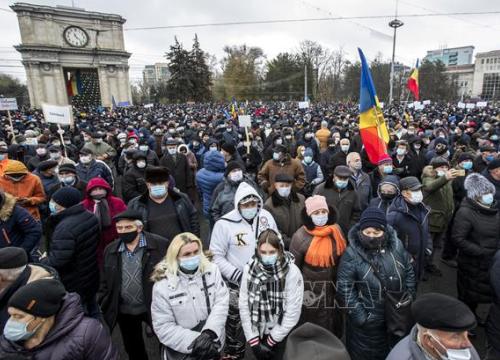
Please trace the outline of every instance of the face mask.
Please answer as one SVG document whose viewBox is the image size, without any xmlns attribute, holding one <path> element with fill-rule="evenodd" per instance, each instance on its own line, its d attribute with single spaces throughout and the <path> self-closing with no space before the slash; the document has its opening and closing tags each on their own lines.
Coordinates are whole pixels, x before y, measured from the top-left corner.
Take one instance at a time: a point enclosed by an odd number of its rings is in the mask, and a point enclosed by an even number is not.
<svg viewBox="0 0 500 360">
<path fill-rule="evenodd" d="M 421 144 L 414 144 L 414 149 L 416 150 L 420 150 L 421 148 Z"/>
<path fill-rule="evenodd" d="M 98 144 L 102 143 L 102 139 L 98 138 L 100 139 L 95 139 L 95 142 Z"/>
<path fill-rule="evenodd" d="M 137 238 L 138 232 L 137 230 L 133 231 L 124 233 L 119 233 L 118 235 L 121 241 L 126 244 L 130 244 L 131 243 Z"/>
<path fill-rule="evenodd" d="M 242 209 L 240 210 L 242 217 L 246 219 L 247 220 L 251 220 L 256 217 L 258 211 L 257 207 L 252 207 L 254 208 L 248 208 Z"/>
<path fill-rule="evenodd" d="M 483 128 L 485 131 L 489 131 L 490 127 L 490 125 L 488 124 L 483 124 Z"/>
<path fill-rule="evenodd" d="M 349 149 L 349 145 L 341 145 L 341 149 L 343 152 L 347 152 Z"/>
<path fill-rule="evenodd" d="M 4 160 L 5 158 L 6 160 L 6 154 L 0 154 L 0 161 Z"/>
<path fill-rule="evenodd" d="M 91 194 L 90 197 L 94 200 L 101 200 L 105 198 L 106 198 L 107 194 L 99 193 L 95 194 Z"/>
<path fill-rule="evenodd" d="M 402 156 L 406 154 L 406 149 L 403 149 L 399 148 L 396 150 L 397 154 L 397 155 Z"/>
<path fill-rule="evenodd" d="M 60 181 L 66 185 L 68 186 L 73 185 L 76 179 L 74 176 L 67 176 L 69 177 L 60 178 Z"/>
<path fill-rule="evenodd" d="M 281 153 L 275 153 L 277 152 L 273 153 L 273 160 L 278 161 L 280 160 L 280 157 Z"/>
<path fill-rule="evenodd" d="M 364 248 L 373 250 L 376 249 L 380 249 L 382 246 L 385 238 L 385 234 L 381 236 L 377 237 L 368 236 L 360 232 L 360 241 Z"/>
<path fill-rule="evenodd" d="M 282 139 L 277 139 L 275 142 L 276 145 L 282 145 L 283 141 Z"/>
<path fill-rule="evenodd" d="M 394 193 L 380 193 L 380 198 L 385 201 L 389 201 L 395 198 L 396 194 Z"/>
<path fill-rule="evenodd" d="M 498 135 L 494 134 L 496 135 L 492 135 L 490 138 L 490 140 L 496 142 L 498 139 Z"/>
<path fill-rule="evenodd" d="M 82 164 L 86 164 L 90 163 L 92 159 L 91 156 L 80 156 L 80 161 Z"/>
<path fill-rule="evenodd" d="M 49 210 L 51 214 L 55 214 L 57 211 L 56 206 L 54 202 L 49 202 Z"/>
<path fill-rule="evenodd" d="M 460 349 L 448 349 L 434 336 L 430 333 L 428 333 L 432 338 L 435 341 L 444 349 L 446 350 L 446 355 L 443 355 L 439 353 L 440 358 L 443 360 L 470 360 L 471 358 L 470 348 Z"/>
<path fill-rule="evenodd" d="M 168 153 L 171 155 L 175 155 L 177 153 L 177 149 L 173 148 L 167 148 Z"/>
<path fill-rule="evenodd" d="M 232 182 L 236 183 L 240 182 L 243 178 L 243 172 L 240 170 L 232 172 L 229 174 L 229 178 Z"/>
<path fill-rule="evenodd" d="M 167 190 L 165 185 L 152 185 L 150 189 L 150 195 L 154 198 L 160 198 L 164 197 L 167 193 Z"/>
<path fill-rule="evenodd" d="M 38 328 L 42 323 L 41 323 L 32 331 L 28 331 L 27 328 L 29 323 L 20 322 L 13 319 L 9 318 L 5 325 L 4 331 L 4 335 L 6 339 L 14 342 L 17 341 L 26 340 L 32 337 L 35 333 Z"/>
<path fill-rule="evenodd" d="M 326 224 L 328 220 L 328 214 L 322 214 L 320 215 L 311 215 L 312 222 L 313 222 L 315 226 L 321 227 L 325 225 L 327 225 Z"/>
<path fill-rule="evenodd" d="M 146 145 L 141 145 L 140 147 L 139 145 L 139 150 L 145 152 L 147 152 L 149 149 L 150 148 Z"/>
<path fill-rule="evenodd" d="M 47 154 L 47 150 L 43 148 L 40 148 L 36 149 L 36 151 L 37 155 L 41 156 L 45 156 Z"/>
<path fill-rule="evenodd" d="M 179 264 L 181 268 L 187 271 L 192 271 L 196 270 L 199 266 L 201 260 L 200 255 L 196 255 L 188 258 L 180 258 L 179 260 Z"/>
<path fill-rule="evenodd" d="M 281 188 L 277 188 L 278 193 L 281 197 L 286 198 L 290 195 L 291 191 L 291 187 L 279 187 Z"/>
<path fill-rule="evenodd" d="M 210 147 L 210 151 L 217 151 L 218 150 L 217 147 Z"/>
<path fill-rule="evenodd" d="M 304 161 L 307 165 L 308 164 L 312 163 L 312 157 L 310 156 L 306 156 L 304 157 Z"/>
<path fill-rule="evenodd" d="M 276 254 L 272 254 L 274 255 L 261 255 L 261 261 L 263 265 L 268 266 L 272 266 L 276 264 L 278 255 Z"/>
<path fill-rule="evenodd" d="M 490 162 L 494 160 L 495 159 L 494 155 L 489 155 L 485 157 L 486 161 Z"/>
<path fill-rule="evenodd" d="M 411 203 L 416 204 L 421 203 L 423 199 L 423 195 L 422 191 L 418 190 L 420 191 L 413 191 L 411 197 Z"/>
<path fill-rule="evenodd" d="M 393 167 L 390 165 L 385 165 L 383 168 L 383 173 L 386 174 L 391 174 L 393 170 Z"/>
<path fill-rule="evenodd" d="M 53 160 L 57 160 L 61 158 L 61 154 L 60 153 L 56 153 L 52 152 L 50 154 L 50 158 Z"/>
<path fill-rule="evenodd" d="M 462 165 L 461 165 L 463 169 L 468 170 L 472 169 L 473 165 L 474 164 L 470 161 L 466 161 L 462 162 Z"/>
<path fill-rule="evenodd" d="M 336 184 L 337 188 L 342 189 L 346 188 L 348 184 L 348 180 L 335 180 L 335 186 Z"/>
<path fill-rule="evenodd" d="M 60 146 L 62 144 L 58 141 L 54 141 L 56 142 L 52 142 L 52 145 L 56 146 Z"/>
<path fill-rule="evenodd" d="M 291 140 L 292 138 L 292 136 L 290 135 L 286 135 L 285 138 L 287 140 Z"/>
<path fill-rule="evenodd" d="M 145 168 L 146 166 L 146 162 L 144 161 L 137 161 L 136 166 L 141 169 Z"/>
<path fill-rule="evenodd" d="M 493 203 L 494 199 L 494 197 L 492 193 L 488 194 L 486 194 L 481 196 L 481 202 L 486 205 L 491 205 Z"/>
<path fill-rule="evenodd" d="M 309 133 L 310 134 L 306 134 L 305 137 L 306 139 L 310 139 L 314 136 L 313 135 Z"/>
<path fill-rule="evenodd" d="M 356 170 L 361 170 L 362 166 L 362 162 L 356 162 L 353 164 L 353 168 Z"/>
<path fill-rule="evenodd" d="M 438 170 L 437 172 L 437 176 L 440 177 L 441 177 L 445 175 L 445 171 L 441 170 Z"/>
</svg>

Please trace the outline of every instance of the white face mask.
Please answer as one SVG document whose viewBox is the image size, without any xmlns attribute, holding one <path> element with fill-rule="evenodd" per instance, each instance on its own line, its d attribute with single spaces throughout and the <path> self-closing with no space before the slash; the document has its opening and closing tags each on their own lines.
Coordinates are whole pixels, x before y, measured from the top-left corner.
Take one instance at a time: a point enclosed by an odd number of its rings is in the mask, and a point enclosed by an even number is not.
<svg viewBox="0 0 500 360">
<path fill-rule="evenodd" d="M 147 145 L 140 145 L 139 148 L 140 151 L 146 152 L 149 148 Z"/>
<path fill-rule="evenodd" d="M 279 187 L 281 188 L 277 188 L 278 193 L 281 197 L 286 198 L 290 195 L 291 191 L 291 187 Z"/>
<path fill-rule="evenodd" d="M 138 168 L 142 169 L 146 167 L 146 161 L 137 161 L 137 163 L 136 164 Z"/>
<path fill-rule="evenodd" d="M 417 190 L 419 191 L 412 191 L 411 196 L 410 202 L 414 204 L 417 204 L 422 202 L 423 198 L 423 194 L 421 190 Z"/>
<path fill-rule="evenodd" d="M 240 169 L 239 171 L 234 171 L 229 174 L 229 179 L 234 182 L 238 182 L 242 180 L 243 178 L 243 173 Z"/>
<path fill-rule="evenodd" d="M 80 161 L 82 164 L 86 164 L 90 163 L 92 159 L 91 156 L 80 156 Z"/>
<path fill-rule="evenodd" d="M 167 148 L 168 153 L 171 155 L 175 155 L 177 153 L 177 149 L 175 148 Z"/>
<path fill-rule="evenodd" d="M 311 215 L 311 218 L 314 224 L 315 225 L 319 227 L 325 226 L 328 220 L 328 214 L 322 214 L 320 215 Z"/>
<path fill-rule="evenodd" d="M 341 149 L 343 152 L 347 152 L 349 149 L 349 145 L 341 145 Z"/>
<path fill-rule="evenodd" d="M 429 332 L 428 334 L 432 337 L 432 339 L 438 343 L 442 348 L 446 350 L 446 355 L 441 355 L 443 354 L 439 353 L 440 358 L 443 360 L 470 360 L 472 356 L 471 355 L 470 348 L 460 349 L 448 349 L 433 335 Z"/>
</svg>

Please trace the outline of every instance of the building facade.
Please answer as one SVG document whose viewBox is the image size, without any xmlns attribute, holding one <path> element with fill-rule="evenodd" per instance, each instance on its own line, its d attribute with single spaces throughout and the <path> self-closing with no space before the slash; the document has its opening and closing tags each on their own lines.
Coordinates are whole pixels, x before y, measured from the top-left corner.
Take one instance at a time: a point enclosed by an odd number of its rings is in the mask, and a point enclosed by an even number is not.
<svg viewBox="0 0 500 360">
<path fill-rule="evenodd" d="M 463 46 L 465 47 L 447 48 L 427 51 L 427 55 L 425 56 L 424 60 L 435 61 L 439 60 L 447 66 L 456 66 L 472 64 L 473 62 L 473 56 L 474 46 Z"/>
<path fill-rule="evenodd" d="M 476 54 L 473 88 L 472 92 L 474 96 L 482 98 L 484 100 L 500 100 L 500 50 L 494 50 L 496 51 L 485 52 Z"/>
<path fill-rule="evenodd" d="M 21 36 L 21 44 L 14 47 L 21 54 L 27 77 L 27 83 L 31 106 L 39 108 L 44 103 L 59 105 L 94 105 L 111 106 L 113 97 L 117 103 L 131 103 L 131 92 L 129 82 L 129 71 L 128 60 L 131 54 L 125 51 L 123 32 L 123 25 L 126 20 L 119 15 L 94 12 L 78 8 L 58 6 L 54 7 L 20 3 L 16 3 L 10 7 L 17 14 Z"/>
<path fill-rule="evenodd" d="M 467 64 L 469 65 L 464 65 L 448 66 L 446 69 L 446 73 L 452 80 L 457 87 L 457 91 L 459 96 L 462 100 L 473 96 L 473 84 L 474 80 L 475 64 Z"/>
<path fill-rule="evenodd" d="M 146 65 L 143 71 L 143 80 L 145 85 L 150 86 L 158 83 L 159 82 L 166 82 L 170 78 L 170 74 L 167 63 L 156 63 L 153 65 Z"/>
</svg>

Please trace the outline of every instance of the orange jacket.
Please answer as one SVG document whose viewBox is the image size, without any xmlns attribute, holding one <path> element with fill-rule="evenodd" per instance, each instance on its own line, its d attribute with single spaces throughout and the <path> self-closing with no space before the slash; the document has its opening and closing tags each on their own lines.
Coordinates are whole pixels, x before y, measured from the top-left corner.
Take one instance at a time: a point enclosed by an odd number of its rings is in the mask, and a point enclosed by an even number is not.
<svg viewBox="0 0 500 360">
<path fill-rule="evenodd" d="M 42 183 L 39 177 L 28 172 L 21 181 L 15 182 L 9 179 L 3 174 L 0 177 L 0 189 L 12 195 L 17 198 L 18 204 L 28 210 L 35 219 L 40 220 L 40 213 L 38 207 L 41 204 L 46 201 L 46 199 Z M 19 200 L 23 198 L 27 200 L 23 202 Z"/>
<path fill-rule="evenodd" d="M 4 175 L 4 171 L 9 161 L 9 159 L 7 158 L 5 159 L 0 161 L 0 176 L 3 176 Z"/>
</svg>

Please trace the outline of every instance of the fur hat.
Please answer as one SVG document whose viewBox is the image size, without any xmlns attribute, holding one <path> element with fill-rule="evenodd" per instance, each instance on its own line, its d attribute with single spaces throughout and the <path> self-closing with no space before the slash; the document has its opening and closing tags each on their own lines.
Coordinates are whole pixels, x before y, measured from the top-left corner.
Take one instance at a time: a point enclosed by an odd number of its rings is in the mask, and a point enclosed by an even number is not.
<svg viewBox="0 0 500 360">
<path fill-rule="evenodd" d="M 483 195 L 491 193 L 495 194 L 495 186 L 483 176 L 477 173 L 470 173 L 466 178 L 464 182 L 464 187 L 467 191 L 467 196 L 471 199 L 475 200 Z"/>
<path fill-rule="evenodd" d="M 148 183 L 161 183 L 169 181 L 169 177 L 170 173 L 168 169 L 165 167 L 160 167 L 148 167 L 145 172 L 145 181 Z"/>
</svg>

